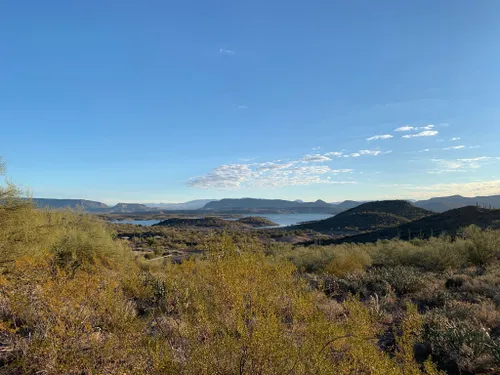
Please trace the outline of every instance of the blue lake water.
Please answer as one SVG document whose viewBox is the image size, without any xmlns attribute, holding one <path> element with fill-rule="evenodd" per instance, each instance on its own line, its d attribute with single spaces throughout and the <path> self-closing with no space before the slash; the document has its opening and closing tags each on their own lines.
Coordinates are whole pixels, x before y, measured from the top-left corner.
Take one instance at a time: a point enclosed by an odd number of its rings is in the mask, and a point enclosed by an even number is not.
<svg viewBox="0 0 500 375">
<path fill-rule="evenodd" d="M 281 227 L 293 225 L 303 222 L 322 220 L 334 216 L 327 214 L 256 214 L 247 216 L 257 216 L 264 217 L 276 223 Z M 123 220 L 119 221 L 113 221 L 114 223 L 129 224 L 133 224 L 146 226 L 150 226 L 156 224 L 160 222 L 160 220 Z M 237 220 L 235 219 L 229 219 L 232 220 Z"/>
</svg>

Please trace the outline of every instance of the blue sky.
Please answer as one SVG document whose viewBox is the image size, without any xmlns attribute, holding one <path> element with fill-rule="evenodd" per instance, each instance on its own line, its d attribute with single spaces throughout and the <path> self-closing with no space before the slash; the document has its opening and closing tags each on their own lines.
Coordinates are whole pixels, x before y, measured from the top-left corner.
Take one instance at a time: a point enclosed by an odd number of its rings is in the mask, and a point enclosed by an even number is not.
<svg viewBox="0 0 500 375">
<path fill-rule="evenodd" d="M 495 0 L 381 1 L 110 1 L 5 1 L 0 3 L 0 154 L 7 163 L 9 178 L 39 197 L 84 198 L 104 201 L 173 202 L 200 198 L 251 197 L 338 201 L 346 199 L 419 198 L 460 193 L 464 195 L 500 194 L 500 21 L 500 2 Z"/>
</svg>

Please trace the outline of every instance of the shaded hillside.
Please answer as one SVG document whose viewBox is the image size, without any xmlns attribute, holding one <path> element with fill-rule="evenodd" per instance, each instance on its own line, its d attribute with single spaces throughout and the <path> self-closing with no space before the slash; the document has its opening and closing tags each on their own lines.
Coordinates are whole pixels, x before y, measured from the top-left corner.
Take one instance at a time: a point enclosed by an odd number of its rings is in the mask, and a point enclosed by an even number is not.
<svg viewBox="0 0 500 375">
<path fill-rule="evenodd" d="M 175 228 L 188 228 L 192 227 L 203 228 L 237 228 L 243 225 L 235 221 L 231 221 L 222 219 L 217 217 L 207 217 L 203 218 L 172 218 L 164 220 L 158 223 L 153 226 L 165 226 Z"/>
<path fill-rule="evenodd" d="M 243 199 L 224 199 L 217 201 L 207 203 L 202 210 L 222 212 L 247 213 L 251 212 L 272 213 L 336 213 L 340 211 L 336 206 L 320 200 L 313 202 L 308 202 L 292 201 L 276 199 L 241 198 Z"/>
<path fill-rule="evenodd" d="M 477 205 L 487 208 L 500 208 L 500 195 L 470 197 L 465 197 L 458 195 L 453 196 L 441 197 L 437 197 L 426 200 L 421 200 L 414 203 L 417 207 L 419 207 L 437 212 L 443 212 L 452 209 L 461 208 L 461 207 Z"/>
<path fill-rule="evenodd" d="M 106 209 L 109 207 L 107 205 L 101 202 L 82 199 L 63 199 L 41 198 L 32 198 L 31 200 L 35 206 L 40 208 L 59 209 L 69 208 L 74 209 L 92 210 L 101 209 Z"/>
<path fill-rule="evenodd" d="M 327 219 L 303 224 L 296 226 L 290 228 L 295 229 L 308 229 L 320 232 L 366 231 L 395 226 L 407 223 L 413 220 L 419 219 L 433 214 L 432 212 L 416 207 L 407 201 L 397 200 L 389 200 L 387 201 L 377 201 L 365 203 Z"/>
<path fill-rule="evenodd" d="M 500 209 L 493 210 L 472 206 L 467 206 L 437 214 L 404 224 L 397 227 L 387 228 L 371 232 L 328 241 L 328 243 L 336 244 L 349 242 L 350 243 L 360 243 L 375 242 L 378 240 L 398 238 L 406 240 L 418 237 L 423 238 L 427 238 L 445 233 L 452 235 L 456 235 L 459 229 L 472 225 L 476 225 L 484 229 L 489 227 L 500 228 Z"/>
<path fill-rule="evenodd" d="M 254 228 L 272 226 L 277 226 L 279 225 L 263 217 L 249 217 L 236 220 L 225 220 L 219 217 L 206 217 L 202 218 L 170 218 L 162 221 L 154 226 L 163 226 L 175 228 L 198 228 L 221 229 L 237 229 Z"/>
</svg>

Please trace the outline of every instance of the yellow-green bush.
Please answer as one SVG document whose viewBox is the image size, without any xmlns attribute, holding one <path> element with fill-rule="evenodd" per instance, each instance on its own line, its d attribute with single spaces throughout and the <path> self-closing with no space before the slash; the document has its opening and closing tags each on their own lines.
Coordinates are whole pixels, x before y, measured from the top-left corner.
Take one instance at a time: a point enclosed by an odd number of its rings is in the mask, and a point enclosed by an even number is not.
<svg viewBox="0 0 500 375">
<path fill-rule="evenodd" d="M 324 267 L 323 271 L 337 276 L 343 276 L 347 274 L 359 272 L 363 271 L 371 265 L 372 261 L 371 257 L 364 249 L 354 246 L 350 246 L 337 252 L 332 260 Z"/>
<path fill-rule="evenodd" d="M 224 252 L 214 252 L 204 261 L 189 261 L 179 265 L 171 265 L 155 277 L 161 282 L 162 293 L 166 302 L 158 312 L 157 320 L 159 336 L 165 337 L 170 349 L 158 348 L 154 355 L 158 373 L 210 374 L 214 373 L 275 374 L 344 374 L 361 373 L 384 374 L 403 374 L 407 368 L 414 368 L 414 373 L 421 373 L 410 354 L 404 358 L 392 359 L 378 348 L 376 342 L 379 331 L 375 318 L 361 303 L 351 299 L 344 304 L 346 314 L 343 319 L 332 319 L 325 306 L 332 303 L 322 294 L 310 291 L 305 282 L 295 276 L 296 268 L 288 263 L 279 262 L 272 264 L 259 252 L 237 251 L 231 248 L 229 242 L 223 241 Z"/>
</svg>

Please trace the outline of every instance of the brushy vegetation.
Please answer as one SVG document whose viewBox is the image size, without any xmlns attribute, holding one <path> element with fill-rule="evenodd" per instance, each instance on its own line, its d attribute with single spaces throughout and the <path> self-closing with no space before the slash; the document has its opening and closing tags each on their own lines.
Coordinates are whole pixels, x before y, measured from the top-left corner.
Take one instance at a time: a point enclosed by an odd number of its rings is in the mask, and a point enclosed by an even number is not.
<svg viewBox="0 0 500 375">
<path fill-rule="evenodd" d="M 371 245 L 355 245 L 295 247 L 289 244 L 265 241 L 250 234 L 204 234 L 199 239 L 206 253 L 178 264 L 151 262 L 132 256 L 131 239 L 123 240 L 96 218 L 72 212 L 38 210 L 15 198 L 17 193 L 13 187 L 3 189 L 0 213 L 0 374 L 407 374 L 472 373 L 497 371 L 499 364 L 500 299 L 499 236 L 497 232 L 466 228 L 458 239 L 444 237 L 423 241 L 384 241 Z"/>
<path fill-rule="evenodd" d="M 457 237 L 442 236 L 425 240 L 417 239 L 410 241 L 386 240 L 371 244 L 349 244 L 324 246 L 294 247 L 287 245 L 269 246 L 266 253 L 278 260 L 285 259 L 295 264 L 299 269 L 306 273 L 311 285 L 340 303 L 354 295 L 379 314 L 380 319 L 387 323 L 388 334 L 381 338 L 381 347 L 389 347 L 394 344 L 393 329 L 397 326 L 406 303 L 413 302 L 422 315 L 424 331 L 418 348 L 426 355 L 430 355 L 440 368 L 450 374 L 498 373 L 500 369 L 500 230 L 482 230 L 474 225 L 461 230 Z"/>
</svg>

